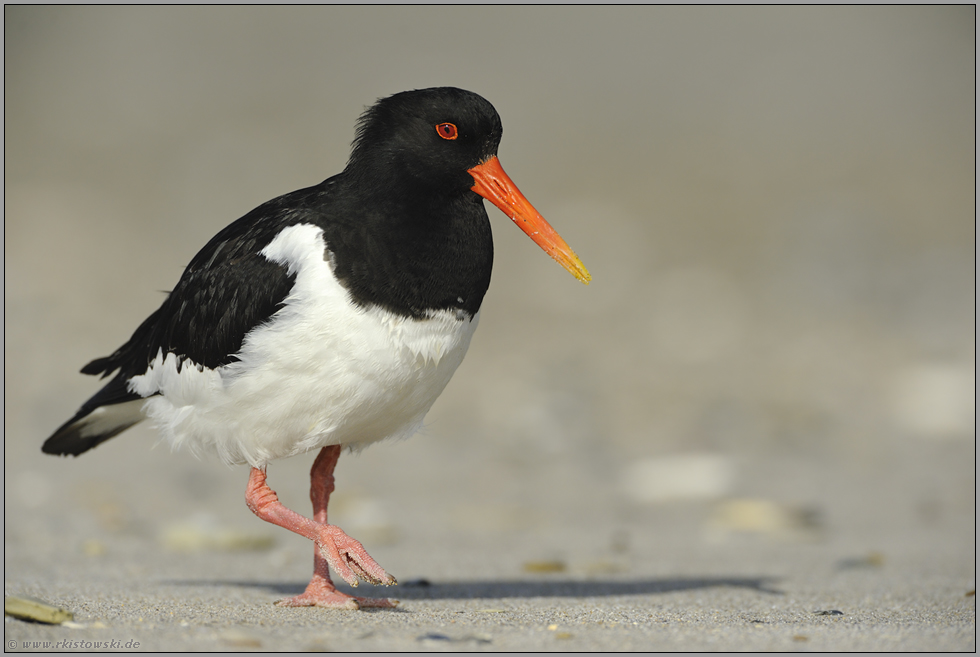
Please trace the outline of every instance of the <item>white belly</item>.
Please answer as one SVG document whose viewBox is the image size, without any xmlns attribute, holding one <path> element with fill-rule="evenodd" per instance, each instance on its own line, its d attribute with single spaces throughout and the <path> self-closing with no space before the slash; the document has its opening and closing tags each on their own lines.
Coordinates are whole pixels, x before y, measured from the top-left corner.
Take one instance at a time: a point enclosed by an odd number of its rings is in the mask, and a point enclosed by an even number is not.
<svg viewBox="0 0 980 657">
<path fill-rule="evenodd" d="M 148 399 L 143 410 L 175 448 L 185 446 L 198 453 L 212 453 L 229 463 L 262 467 L 270 461 L 330 445 L 347 445 L 357 449 L 376 441 L 414 434 L 462 360 L 478 322 L 477 317 L 442 310 L 423 320 L 408 319 L 376 307 L 361 309 L 349 301 L 347 290 L 335 279 L 320 229 L 308 224 L 286 228 L 262 253 L 270 260 L 286 265 L 296 274 L 294 288 L 272 320 L 247 334 L 237 362 L 211 370 L 186 361 L 178 373 L 176 357 L 159 355 L 144 375 L 132 378 L 129 388 L 142 396 L 161 393 Z"/>
</svg>

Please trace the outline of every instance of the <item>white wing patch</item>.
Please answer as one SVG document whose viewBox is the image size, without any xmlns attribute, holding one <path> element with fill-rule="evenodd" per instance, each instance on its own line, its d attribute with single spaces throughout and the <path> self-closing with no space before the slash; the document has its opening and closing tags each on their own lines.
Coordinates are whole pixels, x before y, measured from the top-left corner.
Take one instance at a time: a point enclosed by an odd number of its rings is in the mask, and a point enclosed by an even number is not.
<svg viewBox="0 0 980 657">
<path fill-rule="evenodd" d="M 130 426 L 144 420 L 141 412 L 142 400 L 131 401 L 99 407 L 77 422 L 78 434 L 81 438 L 104 435 L 112 431 L 118 431 L 121 427 Z"/>
<path fill-rule="evenodd" d="M 347 445 L 357 449 L 375 441 L 414 434 L 462 360 L 480 317 L 441 310 L 422 320 L 408 319 L 377 307 L 359 308 L 349 298 L 348 291 L 335 278 L 321 228 L 304 223 L 285 228 L 260 254 L 297 275 L 292 290 L 270 321 L 248 332 L 235 362 L 212 370 L 185 360 L 178 373 L 176 355 L 159 353 L 144 374 L 130 379 L 130 390 L 148 398 L 143 409 L 175 447 L 186 446 L 196 453 L 214 453 L 224 461 L 263 467 L 268 462 L 332 444 Z"/>
</svg>

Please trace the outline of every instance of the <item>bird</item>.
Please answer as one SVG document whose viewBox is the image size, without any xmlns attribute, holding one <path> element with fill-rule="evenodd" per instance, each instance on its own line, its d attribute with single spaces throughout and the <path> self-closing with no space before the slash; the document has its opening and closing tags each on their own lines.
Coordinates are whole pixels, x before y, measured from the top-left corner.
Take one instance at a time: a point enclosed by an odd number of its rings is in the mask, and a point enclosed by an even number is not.
<svg viewBox="0 0 980 657">
<path fill-rule="evenodd" d="M 246 505 L 259 518 L 310 539 L 314 544 L 314 574 L 303 593 L 277 602 L 283 606 L 349 609 L 394 607 L 397 600 L 352 596 L 335 588 L 330 569 L 355 588 L 360 580 L 377 586 L 397 583 L 355 539 L 327 521 L 327 506 L 335 486 L 333 473 L 343 448 L 355 453 L 373 442 L 413 435 L 463 359 L 479 321 L 481 305 L 490 283 L 493 254 L 491 226 L 483 200 L 489 200 L 570 273 L 587 285 L 592 278 L 580 259 L 505 174 L 497 156 L 503 126 L 495 107 L 478 94 L 450 86 L 405 91 L 379 99 L 358 120 L 347 166 L 321 183 L 264 202 L 220 231 L 195 255 L 163 302 L 114 353 L 87 363 L 80 372 L 110 380 L 42 444 L 45 454 L 79 456 L 147 418 L 173 447 L 249 468 Z M 266 479 L 271 461 L 317 451 L 310 474 L 313 515 L 308 518 L 282 504 Z"/>
</svg>

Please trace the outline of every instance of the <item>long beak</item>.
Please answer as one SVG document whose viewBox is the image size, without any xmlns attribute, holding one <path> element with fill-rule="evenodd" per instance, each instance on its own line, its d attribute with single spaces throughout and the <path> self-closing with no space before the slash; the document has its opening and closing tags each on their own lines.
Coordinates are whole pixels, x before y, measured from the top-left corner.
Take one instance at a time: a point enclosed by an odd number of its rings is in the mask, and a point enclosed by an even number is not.
<svg viewBox="0 0 980 657">
<path fill-rule="evenodd" d="M 496 156 L 468 170 L 475 180 L 475 184 L 471 189 L 491 202 L 514 221 L 531 239 L 575 277 L 587 285 L 592 277 L 579 258 L 561 237 L 536 210 L 524 196 L 502 168 L 497 157 Z"/>
</svg>

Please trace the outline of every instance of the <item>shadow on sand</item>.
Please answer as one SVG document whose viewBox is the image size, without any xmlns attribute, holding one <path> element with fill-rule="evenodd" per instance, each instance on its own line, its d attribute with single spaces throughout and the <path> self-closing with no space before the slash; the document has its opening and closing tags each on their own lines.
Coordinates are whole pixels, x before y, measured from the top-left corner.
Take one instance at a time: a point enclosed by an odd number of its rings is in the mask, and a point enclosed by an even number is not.
<svg viewBox="0 0 980 657">
<path fill-rule="evenodd" d="M 783 595 L 773 587 L 778 578 L 771 577 L 688 577 L 682 578 L 648 579 L 630 581 L 608 580 L 574 580 L 564 579 L 431 582 L 427 580 L 413 580 L 394 587 L 362 585 L 355 589 L 343 584 L 338 585 L 339 590 L 360 596 L 375 597 L 390 597 L 402 600 L 490 599 L 556 597 L 594 597 L 655 594 L 721 587 L 731 587 L 755 590 L 766 594 Z M 161 583 L 176 586 L 230 586 L 262 588 L 284 596 L 292 596 L 303 592 L 306 584 L 267 583 L 254 581 L 240 581 L 170 580 Z"/>
</svg>

